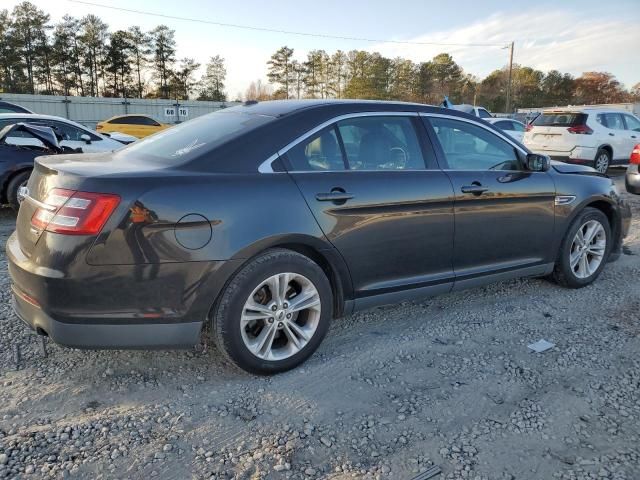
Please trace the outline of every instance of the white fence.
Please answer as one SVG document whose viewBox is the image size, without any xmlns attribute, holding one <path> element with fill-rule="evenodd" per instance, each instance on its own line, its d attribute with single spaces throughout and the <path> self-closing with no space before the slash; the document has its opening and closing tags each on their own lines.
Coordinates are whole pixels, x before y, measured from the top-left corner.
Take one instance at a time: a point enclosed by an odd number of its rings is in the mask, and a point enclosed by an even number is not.
<svg viewBox="0 0 640 480">
<path fill-rule="evenodd" d="M 59 116 L 72 120 L 92 128 L 99 122 L 116 115 L 129 114 L 146 114 L 163 123 L 177 123 L 224 108 L 236 105 L 238 102 L 224 102 L 180 100 L 94 97 L 39 95 L 0 93 L 0 100 L 2 100 L 20 105 L 36 113 Z"/>
</svg>

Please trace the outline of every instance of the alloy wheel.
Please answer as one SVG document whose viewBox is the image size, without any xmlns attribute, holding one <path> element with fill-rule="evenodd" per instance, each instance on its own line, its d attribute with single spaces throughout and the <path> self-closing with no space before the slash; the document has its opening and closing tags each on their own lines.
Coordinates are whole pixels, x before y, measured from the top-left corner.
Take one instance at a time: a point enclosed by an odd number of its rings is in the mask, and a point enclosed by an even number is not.
<svg viewBox="0 0 640 480">
<path fill-rule="evenodd" d="M 608 154 L 603 152 L 599 155 L 598 156 L 595 163 L 595 167 L 598 172 L 602 173 L 606 173 L 608 169 L 609 165 L 609 159 Z"/>
<path fill-rule="evenodd" d="M 588 278 L 596 272 L 603 260 L 607 245 L 607 239 L 605 230 L 602 224 L 596 220 L 589 220 L 580 227 L 576 233 L 571 245 L 569 262 L 571 270 L 576 277 L 582 279 Z"/>
<path fill-rule="evenodd" d="M 321 303 L 317 287 L 307 278 L 301 274 L 288 272 L 274 275 L 261 282 L 253 291 L 243 306 L 240 325 L 242 338 L 245 345 L 252 354 L 261 359 L 273 361 L 283 360 L 296 354 L 306 346 L 314 335 L 320 321 Z"/>
</svg>

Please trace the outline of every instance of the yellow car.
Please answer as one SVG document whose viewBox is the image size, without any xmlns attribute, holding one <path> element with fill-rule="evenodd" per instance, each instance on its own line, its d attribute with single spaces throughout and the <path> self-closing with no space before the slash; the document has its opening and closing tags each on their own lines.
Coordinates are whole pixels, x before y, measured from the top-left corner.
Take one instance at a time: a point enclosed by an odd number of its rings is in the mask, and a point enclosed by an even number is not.
<svg viewBox="0 0 640 480">
<path fill-rule="evenodd" d="M 170 127 L 172 125 L 159 123 L 148 115 L 134 114 L 115 116 L 108 119 L 97 124 L 96 130 L 101 133 L 117 132 L 133 136 L 138 138 L 142 138 Z"/>
</svg>

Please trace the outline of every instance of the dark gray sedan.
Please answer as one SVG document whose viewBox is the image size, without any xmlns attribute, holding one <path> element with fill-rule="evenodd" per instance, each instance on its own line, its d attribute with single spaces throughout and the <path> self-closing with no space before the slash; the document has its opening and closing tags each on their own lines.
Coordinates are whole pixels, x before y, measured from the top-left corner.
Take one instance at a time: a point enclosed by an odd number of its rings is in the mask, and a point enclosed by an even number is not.
<svg viewBox="0 0 640 480">
<path fill-rule="evenodd" d="M 317 100 L 251 103 L 197 118 L 110 154 L 60 156 L 40 158 L 23 194 L 16 231 L 7 242 L 16 313 L 27 325 L 60 344 L 88 348 L 145 348 L 188 347 L 198 343 L 203 327 L 209 327 L 219 349 L 244 370 L 259 373 L 281 372 L 300 364 L 314 352 L 326 334 L 331 319 L 377 305 L 430 296 L 521 276 L 549 276 L 562 286 L 578 289 L 595 281 L 607 262 L 618 257 L 631 215 L 611 180 L 588 167 L 549 163 L 548 157 L 532 154 L 524 146 L 487 123 L 461 112 L 416 104 L 382 102 Z"/>
</svg>

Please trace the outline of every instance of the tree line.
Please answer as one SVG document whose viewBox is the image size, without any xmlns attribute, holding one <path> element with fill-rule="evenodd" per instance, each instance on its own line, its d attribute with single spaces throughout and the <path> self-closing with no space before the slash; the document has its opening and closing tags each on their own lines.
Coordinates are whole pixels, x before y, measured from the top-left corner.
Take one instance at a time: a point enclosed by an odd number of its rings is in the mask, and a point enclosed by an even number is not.
<svg viewBox="0 0 640 480">
<path fill-rule="evenodd" d="M 445 95 L 454 103 L 468 103 L 482 105 L 496 112 L 504 112 L 508 80 L 508 67 L 495 70 L 482 80 L 464 71 L 448 53 L 440 53 L 427 62 L 416 63 L 401 57 L 387 58 L 376 52 L 356 50 L 345 52 L 339 50 L 331 54 L 323 50 L 311 50 L 303 62 L 294 58 L 294 49 L 284 46 L 273 54 L 267 64 L 269 81 L 274 90 L 258 82 L 251 85 L 245 96 L 256 99 L 277 98 L 352 98 L 408 101 L 435 104 L 441 103 Z M 607 72 L 585 72 L 578 79 L 569 74 L 553 70 L 546 72 L 522 65 L 514 65 L 512 71 L 512 90 L 511 95 L 513 108 L 537 107 L 572 104 L 614 103 L 629 101 L 640 101 L 640 82 L 627 91 L 614 76 Z"/>
<path fill-rule="evenodd" d="M 224 59 L 217 55 L 211 57 L 206 65 L 204 74 L 198 80 L 194 76 L 201 65 L 192 58 L 176 58 L 175 31 L 162 24 L 147 33 L 136 25 L 124 30 L 109 31 L 109 26 L 96 15 L 90 14 L 78 19 L 66 14 L 59 23 L 51 24 L 49 14 L 26 1 L 17 5 L 12 11 L 0 10 L 0 92 L 122 97 L 187 99 L 194 96 L 202 100 L 226 101 L 225 85 L 226 73 Z"/>
</svg>

